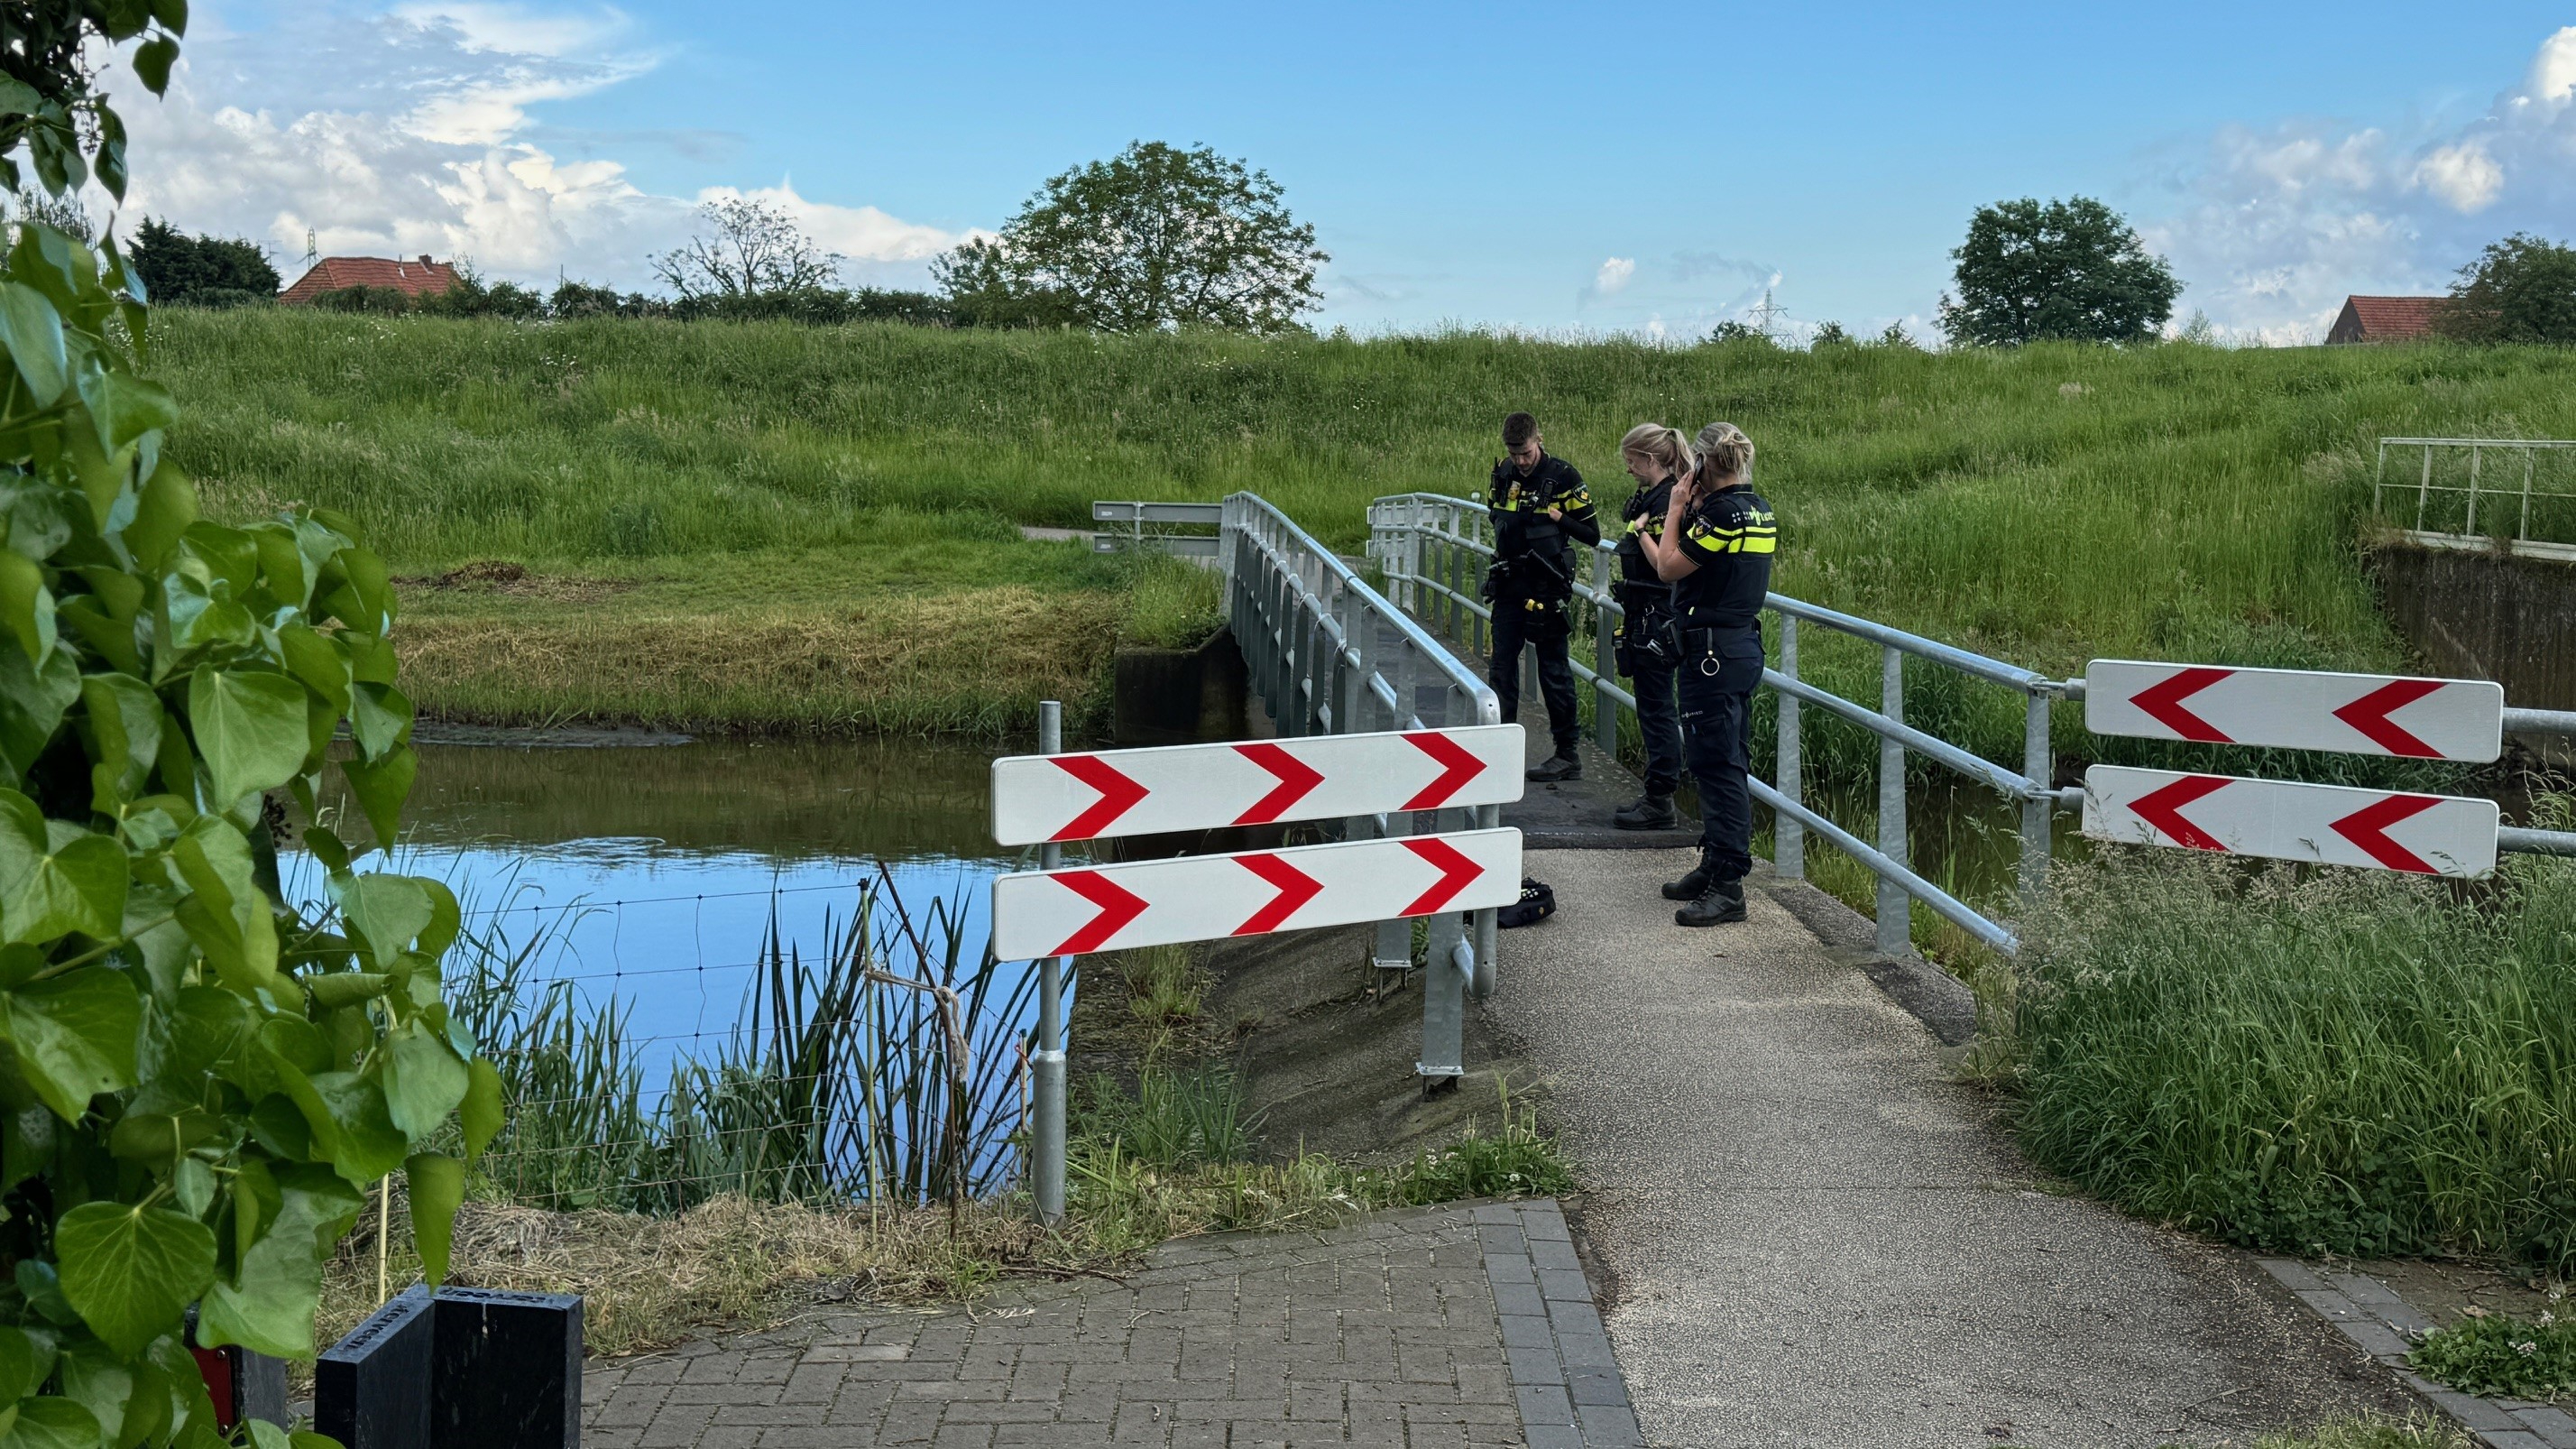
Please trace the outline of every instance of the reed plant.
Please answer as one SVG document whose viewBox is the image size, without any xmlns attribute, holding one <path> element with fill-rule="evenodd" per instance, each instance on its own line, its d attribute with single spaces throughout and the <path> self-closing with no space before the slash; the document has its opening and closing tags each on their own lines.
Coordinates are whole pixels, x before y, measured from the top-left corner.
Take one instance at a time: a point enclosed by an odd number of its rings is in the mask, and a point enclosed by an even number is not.
<svg viewBox="0 0 2576 1449">
<path fill-rule="evenodd" d="M 2266 1250 L 2363 1256 L 2449 1251 L 2515 1260 L 2563 1275 L 2576 1261 L 2576 861 L 2509 856 L 2491 882 L 2468 884 L 2119 848 L 2058 869 L 2053 903 L 2026 932 L 2008 1045 L 2022 1139 L 2035 1160 L 2133 1212 Z"/>
</svg>

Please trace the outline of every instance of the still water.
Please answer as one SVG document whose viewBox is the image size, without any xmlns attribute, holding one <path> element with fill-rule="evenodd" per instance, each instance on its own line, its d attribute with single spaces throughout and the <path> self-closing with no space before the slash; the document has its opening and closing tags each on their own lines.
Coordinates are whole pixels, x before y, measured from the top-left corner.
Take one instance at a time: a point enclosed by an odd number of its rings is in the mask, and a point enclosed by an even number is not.
<svg viewBox="0 0 2576 1449">
<path fill-rule="evenodd" d="M 919 739 L 754 743 L 734 741 L 576 747 L 439 743 L 424 730 L 418 776 L 391 869 L 445 880 L 463 903 L 468 929 L 520 945 L 545 934 L 530 980 L 574 982 L 586 1006 L 621 1010 L 656 1082 L 674 1053 L 706 1055 L 744 1016 L 745 994 L 773 914 L 781 937 L 813 958 L 885 866 L 904 908 L 921 924 L 937 909 L 956 921 L 969 968 L 988 939 L 989 880 L 1018 861 L 989 841 L 987 747 Z M 318 898 L 320 873 L 308 856 L 287 861 L 290 893 Z"/>
</svg>

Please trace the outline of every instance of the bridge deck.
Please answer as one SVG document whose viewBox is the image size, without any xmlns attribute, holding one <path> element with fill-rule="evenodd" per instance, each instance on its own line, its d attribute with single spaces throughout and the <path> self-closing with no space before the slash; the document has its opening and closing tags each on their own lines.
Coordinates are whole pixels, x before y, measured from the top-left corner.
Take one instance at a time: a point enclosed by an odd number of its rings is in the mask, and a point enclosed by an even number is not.
<svg viewBox="0 0 2576 1449">
<path fill-rule="evenodd" d="M 1656 886 L 1689 866 L 1688 851 L 1536 850 L 1527 869 L 1556 888 L 1559 916 L 1506 937 L 1498 992 L 1486 1008 L 1541 1067 L 1590 1191 L 1581 1227 L 1613 1288 L 1608 1325 L 1651 1445 L 1690 1446 L 2158 1445 L 2209 1440 L 2366 1408 L 2405 1410 L 2402 1394 L 2239 1255 L 2149 1227 L 2042 1182 L 1996 1126 L 1989 1098 L 1954 1081 L 1933 1038 L 1775 901 L 1758 872 L 1747 924 L 1692 932 L 1675 927 Z"/>
</svg>

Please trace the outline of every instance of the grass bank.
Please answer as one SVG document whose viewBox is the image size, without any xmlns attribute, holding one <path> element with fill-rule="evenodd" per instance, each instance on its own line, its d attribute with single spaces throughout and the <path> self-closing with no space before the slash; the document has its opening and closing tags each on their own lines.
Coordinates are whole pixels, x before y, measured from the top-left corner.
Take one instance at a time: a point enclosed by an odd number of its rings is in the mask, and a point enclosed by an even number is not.
<svg viewBox="0 0 2576 1449">
<path fill-rule="evenodd" d="M 984 556 L 943 569 L 1021 568 L 994 524 L 1082 525 L 1093 497 L 1212 499 L 1237 488 L 1261 492 L 1339 547 L 1358 543 L 1369 497 L 1413 489 L 1468 490 L 1491 464 L 1499 415 L 1526 406 L 1607 495 L 1622 491 L 1614 439 L 1639 419 L 1738 421 L 1761 445 L 1757 479 L 1786 519 L 1781 589 L 2052 671 L 2101 653 L 2373 668 L 2402 656 L 2374 608 L 2354 542 L 2378 435 L 2567 435 L 2576 428 L 2576 356 L 2550 350 L 2097 348 L 2057 346 L 1947 356 L 1873 347 L 1790 354 L 1748 345 L 1679 349 L 1459 335 L 1370 339 L 949 332 L 889 325 L 687 324 L 607 320 L 552 325 L 249 309 L 172 315 L 160 329 L 154 367 L 188 405 L 169 446 L 222 510 L 245 513 L 294 498 L 342 507 L 365 521 L 403 572 L 431 576 L 487 559 L 580 579 L 680 575 L 735 585 L 722 607 L 755 608 L 782 575 L 740 565 L 785 553 L 815 591 L 881 552 L 963 539 Z M 789 668 L 725 691 L 689 685 L 693 708 L 868 719 L 878 706 L 789 702 L 803 676 Z M 1053 598 L 1082 592 L 1080 569 L 1047 560 L 1021 585 Z M 917 718 L 980 718 L 996 697 L 979 681 Z M 620 605 L 598 598 L 558 607 L 623 632 Z M 447 691 L 461 701 L 504 689 L 481 678 Z"/>
<path fill-rule="evenodd" d="M 2576 1262 L 2576 862 L 2510 856 L 2493 881 L 2470 886 L 2355 871 L 2260 867 L 2180 853 L 2119 850 L 2058 870 L 2054 905 L 2027 934 L 2009 1036 L 1995 1043 L 2018 1094 L 2022 1139 L 2035 1159 L 2134 1213 L 2266 1250 L 2363 1256 L 2456 1253 L 2523 1263 L 2563 1277 Z"/>
</svg>

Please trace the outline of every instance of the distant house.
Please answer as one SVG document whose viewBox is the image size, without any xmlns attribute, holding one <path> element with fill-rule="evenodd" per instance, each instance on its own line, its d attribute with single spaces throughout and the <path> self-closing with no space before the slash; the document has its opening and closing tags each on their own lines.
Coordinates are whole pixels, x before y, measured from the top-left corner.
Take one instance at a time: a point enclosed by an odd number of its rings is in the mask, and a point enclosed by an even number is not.
<svg viewBox="0 0 2576 1449">
<path fill-rule="evenodd" d="M 2329 345 L 2362 344 L 2425 340 L 2436 337 L 2436 319 L 2452 300 L 2442 296 L 2372 296 L 2350 295 L 2325 340 Z"/>
<path fill-rule="evenodd" d="M 394 288 L 413 296 L 443 292 L 455 284 L 458 277 L 452 265 L 434 262 L 427 254 L 408 261 L 368 257 L 325 257 L 278 296 L 283 304 L 309 304 L 320 294 L 356 286 Z"/>
</svg>

